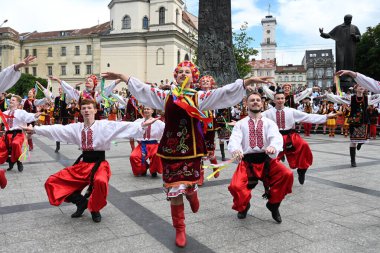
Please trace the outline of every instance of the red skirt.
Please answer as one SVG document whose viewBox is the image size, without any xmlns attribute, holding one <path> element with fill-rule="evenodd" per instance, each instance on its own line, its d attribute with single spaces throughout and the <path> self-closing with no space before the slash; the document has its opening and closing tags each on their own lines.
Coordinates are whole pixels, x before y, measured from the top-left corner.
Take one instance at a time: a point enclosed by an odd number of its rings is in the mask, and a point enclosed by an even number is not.
<svg viewBox="0 0 380 253">
<path fill-rule="evenodd" d="M 58 206 L 70 195 L 75 192 L 81 192 L 90 182 L 90 175 L 95 163 L 87 163 L 82 161 L 77 164 L 66 168 L 50 176 L 45 183 L 45 188 L 51 205 Z M 103 161 L 95 174 L 94 179 L 93 191 L 89 199 L 88 206 L 89 211 L 94 212 L 100 211 L 107 203 L 106 199 L 108 194 L 108 183 L 111 176 L 111 172 L 109 164 L 107 161 Z"/>
<path fill-rule="evenodd" d="M 195 157 L 197 158 L 192 158 L 181 160 L 175 159 L 177 160 L 173 160 L 161 158 L 163 169 L 163 179 L 165 188 L 181 186 L 179 185 L 183 184 L 186 186 L 192 186 L 198 183 L 200 179 L 201 175 L 201 157 Z"/>
</svg>

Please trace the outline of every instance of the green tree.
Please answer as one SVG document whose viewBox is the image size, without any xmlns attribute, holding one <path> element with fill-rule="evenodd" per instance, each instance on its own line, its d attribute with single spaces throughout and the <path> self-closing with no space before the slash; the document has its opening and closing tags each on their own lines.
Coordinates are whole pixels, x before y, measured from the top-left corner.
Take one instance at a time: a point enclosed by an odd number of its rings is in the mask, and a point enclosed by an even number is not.
<svg viewBox="0 0 380 253">
<path fill-rule="evenodd" d="M 240 28 L 240 32 L 233 32 L 233 39 L 234 53 L 238 71 L 240 76 L 243 78 L 248 74 L 251 72 L 251 67 L 252 66 L 248 65 L 249 59 L 250 56 L 257 55 L 258 51 L 253 48 L 249 46 L 253 39 L 252 37 L 248 36 L 246 31 L 248 27 L 248 23 L 244 22 L 242 26 Z"/>
<path fill-rule="evenodd" d="M 7 90 L 7 93 L 11 93 L 14 94 L 19 95 L 22 97 L 27 96 L 29 90 L 35 87 L 35 82 L 37 81 L 43 85 L 45 88 L 47 85 L 47 80 L 42 78 L 39 78 L 29 74 L 26 74 L 22 73 L 20 78 L 17 82 L 11 89 Z M 43 93 L 39 90 L 37 93 L 37 98 L 42 98 L 44 97 Z"/>
<path fill-rule="evenodd" d="M 362 36 L 361 41 L 357 43 L 356 58 L 356 71 L 360 72 L 373 78 L 380 81 L 380 60 L 379 62 L 380 56 L 380 22 L 377 26 L 373 27 L 368 27 L 366 32 Z"/>
</svg>

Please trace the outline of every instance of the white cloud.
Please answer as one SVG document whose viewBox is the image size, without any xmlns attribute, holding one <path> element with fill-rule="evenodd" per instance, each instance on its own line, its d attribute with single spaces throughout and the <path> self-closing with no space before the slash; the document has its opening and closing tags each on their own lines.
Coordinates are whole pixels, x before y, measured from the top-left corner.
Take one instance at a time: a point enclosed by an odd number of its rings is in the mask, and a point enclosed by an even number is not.
<svg viewBox="0 0 380 253">
<path fill-rule="evenodd" d="M 1 12 L 0 20 L 8 19 L 8 22 L 4 26 L 8 26 L 20 32 L 29 32 L 37 30 L 38 32 L 83 28 L 90 27 L 98 24 L 98 22 L 103 23 L 109 21 L 110 16 L 108 6 L 111 0 L 25 0 L 20 0 L 12 1 L 0 0 Z"/>
</svg>

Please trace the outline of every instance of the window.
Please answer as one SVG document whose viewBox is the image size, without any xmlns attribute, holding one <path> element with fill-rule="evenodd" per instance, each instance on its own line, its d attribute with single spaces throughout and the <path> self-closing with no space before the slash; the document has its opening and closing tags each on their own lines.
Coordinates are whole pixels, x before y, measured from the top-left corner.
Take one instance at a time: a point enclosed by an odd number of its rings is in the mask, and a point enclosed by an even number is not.
<svg viewBox="0 0 380 253">
<path fill-rule="evenodd" d="M 111 20 L 111 30 L 114 30 L 113 24 L 113 20 Z"/>
<path fill-rule="evenodd" d="M 267 71 L 267 76 L 270 76 L 270 71 Z"/>
<path fill-rule="evenodd" d="M 48 57 L 52 57 L 52 49 L 50 46 L 48 49 Z"/>
<path fill-rule="evenodd" d="M 330 87 L 332 84 L 331 80 L 327 80 L 326 83 L 327 87 Z"/>
<path fill-rule="evenodd" d="M 122 23 L 122 29 L 131 29 L 131 20 L 130 16 L 127 15 L 123 18 Z"/>
<path fill-rule="evenodd" d="M 332 74 L 332 69 L 327 69 L 326 72 L 326 76 L 328 77 L 332 77 L 333 73 Z"/>
<path fill-rule="evenodd" d="M 302 76 L 298 76 L 298 81 L 303 81 L 303 77 Z"/>
<path fill-rule="evenodd" d="M 33 49 L 33 56 L 37 56 L 37 49 Z"/>
<path fill-rule="evenodd" d="M 180 52 L 178 49 L 177 56 L 177 64 L 179 64 L 181 62 L 180 57 Z"/>
<path fill-rule="evenodd" d="M 25 49 L 25 57 L 29 56 L 29 49 Z"/>
<path fill-rule="evenodd" d="M 33 76 L 37 76 L 37 68 L 36 67 L 32 67 L 32 70 Z"/>
<path fill-rule="evenodd" d="M 291 79 L 291 81 L 294 81 L 292 82 L 296 81 L 296 77 L 294 76 L 292 76 Z"/>
<path fill-rule="evenodd" d="M 159 48 L 156 53 L 156 65 L 164 65 L 164 50 L 161 48 Z"/>
<path fill-rule="evenodd" d="M 25 74 L 29 74 L 29 67 L 25 67 L 24 70 L 25 68 Z"/>
<path fill-rule="evenodd" d="M 322 78 L 324 73 L 324 70 L 322 68 L 318 68 L 317 70 L 317 74 L 318 78 Z"/>
<path fill-rule="evenodd" d="M 87 45 L 87 49 L 86 54 L 88 55 L 92 55 L 92 46 L 91 45 Z"/>
<path fill-rule="evenodd" d="M 265 31 L 268 33 L 266 34 L 270 34 L 270 30 Z"/>
<path fill-rule="evenodd" d="M 143 19 L 143 29 L 148 29 L 149 23 L 148 17 L 145 16 Z"/>
<path fill-rule="evenodd" d="M 80 65 L 75 65 L 75 75 L 80 75 Z"/>
<path fill-rule="evenodd" d="M 267 44 L 270 44 L 270 38 L 267 38 Z"/>
<path fill-rule="evenodd" d="M 308 71 L 307 69 L 307 78 L 312 79 L 313 77 L 313 69 L 309 69 Z"/>
<path fill-rule="evenodd" d="M 92 65 L 86 65 L 86 73 L 87 75 L 92 74 Z"/>
<path fill-rule="evenodd" d="M 66 75 L 66 65 L 62 65 L 61 68 L 61 75 Z"/>
<path fill-rule="evenodd" d="M 75 46 L 75 55 L 80 55 L 80 46 Z"/>
<path fill-rule="evenodd" d="M 189 55 L 187 53 L 185 56 L 185 60 L 187 61 L 191 60 L 189 58 Z"/>
<path fill-rule="evenodd" d="M 61 47 L 61 56 L 66 56 L 66 47 Z"/>
<path fill-rule="evenodd" d="M 287 76 L 286 75 L 284 81 L 287 82 L 289 81 L 289 77 Z"/>
<path fill-rule="evenodd" d="M 278 78 L 279 83 L 280 82 L 282 82 L 282 77 L 280 75 Z"/>
<path fill-rule="evenodd" d="M 50 76 L 54 75 L 53 74 L 52 66 L 48 66 L 48 75 Z"/>
<path fill-rule="evenodd" d="M 159 10 L 159 25 L 161 25 L 165 24 L 165 8 L 163 7 L 162 6 Z"/>
<path fill-rule="evenodd" d="M 2 48 L 0 46 L 0 57 L 2 54 Z"/>
<path fill-rule="evenodd" d="M 312 57 L 316 57 L 316 54 L 314 52 L 313 54 L 309 54 L 309 57 L 314 58 Z"/>
</svg>

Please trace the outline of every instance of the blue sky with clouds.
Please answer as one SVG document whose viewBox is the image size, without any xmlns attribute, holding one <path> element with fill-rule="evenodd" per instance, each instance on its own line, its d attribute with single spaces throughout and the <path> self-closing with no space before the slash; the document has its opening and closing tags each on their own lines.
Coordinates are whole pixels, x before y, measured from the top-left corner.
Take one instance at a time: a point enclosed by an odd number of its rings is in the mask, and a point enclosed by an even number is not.
<svg viewBox="0 0 380 253">
<path fill-rule="evenodd" d="M 379 0 L 258 0 L 231 0 L 232 10 L 232 21 L 233 27 L 238 29 L 243 22 L 247 21 L 249 26 L 248 33 L 254 40 L 251 46 L 259 50 L 262 37 L 261 19 L 268 13 L 268 5 L 271 4 L 271 13 L 277 20 L 276 38 L 277 46 L 277 60 L 279 65 L 290 64 L 300 64 L 306 49 L 324 49 L 329 48 L 334 49 L 334 41 L 322 39 L 319 35 L 318 27 L 323 27 L 327 33 L 337 25 L 343 23 L 343 17 L 347 14 L 353 14 L 353 24 L 357 25 L 363 34 L 368 26 L 376 26 L 379 22 L 380 13 Z M 83 28 L 109 21 L 110 17 L 108 6 L 111 0 L 18 0 L 10 2 L 6 0 L 0 0 L 1 7 L 0 20 L 9 19 L 5 26 L 9 26 L 20 32 L 46 31 Z M 198 0 L 184 0 L 187 5 L 189 11 L 197 16 L 198 10 Z M 259 54 L 256 58 L 260 58 Z"/>
<path fill-rule="evenodd" d="M 261 19 L 265 17 L 268 13 L 268 6 L 271 5 L 270 13 L 276 18 L 277 22 L 276 36 L 277 48 L 277 60 L 279 65 L 292 64 L 301 64 L 305 50 L 320 49 L 333 49 L 335 52 L 335 42 L 332 40 L 327 40 L 320 37 L 318 28 L 322 27 L 326 33 L 331 30 L 337 25 L 343 23 L 343 17 L 347 14 L 353 14 L 353 24 L 357 25 L 362 33 L 366 32 L 366 27 L 375 26 L 379 23 L 380 9 L 378 6 L 379 1 L 369 0 L 305 0 L 231 0 L 232 10 L 232 22 L 234 29 L 239 28 L 244 21 L 247 21 L 249 26 L 248 34 L 255 39 L 251 46 L 259 50 L 262 39 L 262 32 Z M 198 0 L 186 0 L 187 5 L 190 12 L 197 14 L 198 10 Z M 259 53 L 255 58 L 261 58 Z"/>
</svg>

